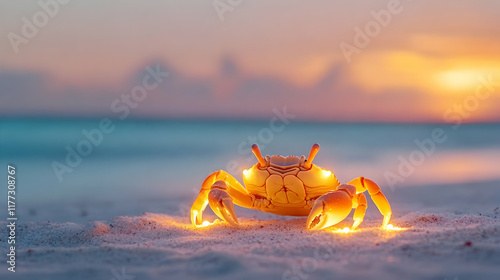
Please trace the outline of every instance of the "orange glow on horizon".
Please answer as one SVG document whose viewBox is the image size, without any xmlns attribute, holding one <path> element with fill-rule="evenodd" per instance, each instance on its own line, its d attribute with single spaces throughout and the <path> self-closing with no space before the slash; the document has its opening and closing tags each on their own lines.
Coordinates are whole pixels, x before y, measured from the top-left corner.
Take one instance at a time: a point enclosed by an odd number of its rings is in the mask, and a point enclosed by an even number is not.
<svg viewBox="0 0 500 280">
<path fill-rule="evenodd" d="M 144 66 L 152 64 L 164 64 L 172 73 L 160 89 L 170 94 L 157 95 L 139 107 L 136 117 L 177 118 L 213 116 L 219 118 L 262 118 L 285 99 L 290 111 L 300 112 L 300 121 L 395 122 L 407 123 L 426 122 L 443 122 L 443 112 L 472 93 L 480 83 L 477 78 L 491 75 L 496 84 L 490 99 L 463 122 L 500 122 L 495 106 L 500 100 L 500 36 L 500 19 L 494 13 L 496 6 L 465 3 L 458 9 L 448 9 L 456 4 L 451 0 L 445 0 L 432 9 L 420 3 L 408 4 L 403 15 L 394 15 L 394 20 L 374 35 L 361 35 L 354 31 L 357 27 L 364 30 L 370 19 L 369 1 L 335 3 L 327 0 L 313 5 L 298 1 L 289 5 L 287 13 L 282 13 L 282 4 L 257 3 L 248 8 L 235 10 L 230 23 L 222 24 L 212 6 L 192 1 L 160 1 L 152 5 L 144 5 L 136 1 L 123 3 L 120 14 L 116 14 L 113 5 L 100 5 L 98 1 L 86 1 L 87 9 L 68 9 L 62 17 L 51 18 L 48 25 L 26 43 L 20 43 L 18 56 L 8 39 L 0 60 L 6 81 L 13 80 L 7 75 L 41 74 L 42 91 L 38 85 L 20 95 L 24 104 L 8 109 L 9 114 L 40 114 L 96 116 L 109 114 L 109 102 L 122 92 L 130 91 L 144 73 Z M 6 7 L 5 22 L 0 28 L 3 32 L 21 34 L 23 29 L 22 16 L 30 18 L 39 6 L 36 2 L 23 4 L 15 3 Z M 351 60 L 339 46 L 344 42 L 353 46 Z M 208 103 L 193 102 L 198 95 L 206 99 Z M 47 99 L 46 108 L 41 108 L 39 100 Z M 79 99 L 87 103 L 80 112 Z M 161 37 L 157 33 L 158 26 L 162 26 Z M 346 108 L 357 107 L 356 114 Z M 210 32 L 201 32 L 201 25 Z M 66 40 L 70 29 L 71 41 Z M 133 22 L 127 19 L 140 18 Z"/>
<path fill-rule="evenodd" d="M 452 90 L 468 90 L 473 89 L 478 82 L 479 73 L 474 71 L 460 70 L 453 70 L 438 74 L 437 77 L 438 82 L 444 86 L 442 87 L 448 88 Z"/>
<path fill-rule="evenodd" d="M 496 59 L 479 56 L 473 59 L 467 59 L 459 57 L 445 58 L 438 58 L 426 56 L 415 52 L 403 51 L 393 51 L 381 53 L 374 52 L 366 55 L 363 62 L 353 66 L 352 77 L 357 85 L 358 84 L 369 93 L 376 94 L 380 94 L 387 90 L 396 89 L 411 89 L 420 91 L 424 94 L 432 96 L 441 96 L 452 93 L 473 94 L 476 86 L 480 85 L 480 77 L 486 78 L 490 75 L 496 77 L 500 76 L 500 58 Z"/>
</svg>

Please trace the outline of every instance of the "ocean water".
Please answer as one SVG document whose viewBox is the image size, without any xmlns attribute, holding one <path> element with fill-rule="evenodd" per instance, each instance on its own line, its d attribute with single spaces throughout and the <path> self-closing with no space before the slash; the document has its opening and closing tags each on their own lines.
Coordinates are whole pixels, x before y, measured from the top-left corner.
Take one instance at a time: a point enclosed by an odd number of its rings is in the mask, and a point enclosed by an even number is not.
<svg viewBox="0 0 500 280">
<path fill-rule="evenodd" d="M 88 141 L 82 130 L 90 131 L 99 128 L 99 119 L 74 120 L 40 119 L 1 119 L 0 124 L 0 171 L 0 181 L 6 196 L 7 164 L 13 164 L 17 170 L 17 191 L 18 211 L 25 221 L 40 220 L 73 221 L 101 219 L 116 215 L 138 215 L 146 211 L 182 212 L 189 205 L 204 179 L 212 172 L 221 169 L 227 170 L 241 181 L 241 171 L 257 162 L 250 150 L 251 143 L 258 143 L 263 154 L 307 155 L 312 144 L 319 143 L 321 148 L 313 163 L 332 170 L 343 183 L 359 176 L 368 177 L 376 181 L 386 193 L 401 189 L 462 184 L 476 184 L 500 181 L 500 124 L 479 124 L 463 125 L 457 128 L 444 124 L 374 124 L 284 123 L 229 121 L 172 121 L 154 120 L 112 121 L 114 131 L 104 134 L 97 145 L 92 144 L 80 161 L 67 162 L 68 150 L 76 150 Z M 66 166 L 66 171 L 59 179 L 53 165 Z M 441 133 L 438 142 L 432 140 L 433 133 Z M 424 149 L 419 147 L 416 142 L 424 143 Z M 2 209 L 6 202 L 2 199 Z"/>
</svg>

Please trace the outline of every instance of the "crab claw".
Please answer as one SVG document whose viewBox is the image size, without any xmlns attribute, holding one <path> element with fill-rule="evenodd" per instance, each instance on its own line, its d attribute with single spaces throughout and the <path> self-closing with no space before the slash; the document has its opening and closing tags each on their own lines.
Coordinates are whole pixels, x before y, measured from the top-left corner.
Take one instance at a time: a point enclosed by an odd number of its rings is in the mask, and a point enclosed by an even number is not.
<svg viewBox="0 0 500 280">
<path fill-rule="evenodd" d="M 327 193 L 316 199 L 307 220 L 307 228 L 311 230 L 317 230 L 326 228 L 335 225 L 347 217 L 351 211 L 352 207 L 352 198 L 345 190 L 338 190 Z"/>
<path fill-rule="evenodd" d="M 214 213 L 220 218 L 224 220 L 233 226 L 237 227 L 239 226 L 237 218 L 235 211 L 232 197 L 229 195 L 225 189 L 215 188 L 209 192 L 208 197 L 209 204 Z"/>
</svg>

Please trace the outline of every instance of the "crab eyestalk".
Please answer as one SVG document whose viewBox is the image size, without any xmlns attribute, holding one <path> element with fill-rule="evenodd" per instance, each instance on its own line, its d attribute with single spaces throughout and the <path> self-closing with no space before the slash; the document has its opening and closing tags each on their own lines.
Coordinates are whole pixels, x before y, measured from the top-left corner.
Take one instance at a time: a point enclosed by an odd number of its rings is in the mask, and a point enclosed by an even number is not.
<svg viewBox="0 0 500 280">
<path fill-rule="evenodd" d="M 257 144 L 253 144 L 252 147 L 252 151 L 258 160 L 261 166 L 264 167 L 268 164 L 267 163 L 265 159 L 263 157 Z"/>
<path fill-rule="evenodd" d="M 308 157 L 306 162 L 304 163 L 304 167 L 309 168 L 311 168 L 312 162 L 319 150 L 319 143 L 318 145 L 317 143 L 313 145 L 311 149 Z"/>
</svg>

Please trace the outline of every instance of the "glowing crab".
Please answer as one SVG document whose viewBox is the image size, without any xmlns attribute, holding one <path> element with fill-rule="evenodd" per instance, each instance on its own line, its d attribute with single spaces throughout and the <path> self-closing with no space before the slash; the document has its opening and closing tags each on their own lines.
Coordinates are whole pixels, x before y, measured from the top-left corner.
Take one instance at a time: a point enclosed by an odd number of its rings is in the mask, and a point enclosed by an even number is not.
<svg viewBox="0 0 500 280">
<path fill-rule="evenodd" d="M 367 190 L 379 210 L 384 217 L 382 227 L 386 229 L 392 213 L 389 203 L 377 184 L 370 180 L 362 177 L 357 178 L 346 184 L 340 184 L 333 173 L 311 163 L 319 150 L 319 145 L 314 143 L 307 159 L 303 156 L 289 156 L 285 157 L 277 155 L 263 157 L 257 145 L 252 145 L 252 150 L 259 162 L 243 173 L 243 178 L 246 189 L 231 175 L 222 170 L 212 173 L 203 183 L 199 194 L 191 208 L 191 221 L 195 227 L 204 225 L 202 221 L 202 214 L 208 203 L 217 216 L 234 226 L 239 226 L 233 203 L 240 206 L 280 215 L 297 216 L 308 216 L 306 228 L 314 230 L 321 229 L 335 225 L 347 217 L 352 208 L 356 209 L 353 216 L 354 222 L 350 230 L 356 229 L 363 220 L 367 206 L 366 198 L 363 192 Z"/>
</svg>

